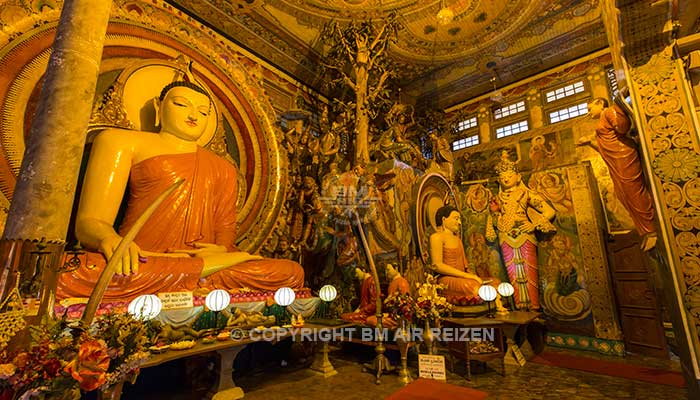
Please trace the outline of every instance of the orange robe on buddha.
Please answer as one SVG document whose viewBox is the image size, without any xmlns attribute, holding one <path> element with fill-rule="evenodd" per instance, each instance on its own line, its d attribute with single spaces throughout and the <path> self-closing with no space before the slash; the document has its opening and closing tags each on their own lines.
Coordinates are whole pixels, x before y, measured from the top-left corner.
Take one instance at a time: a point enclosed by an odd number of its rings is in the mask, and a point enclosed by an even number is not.
<svg viewBox="0 0 700 400">
<path fill-rule="evenodd" d="M 143 250 L 162 253 L 174 250 L 195 249 L 193 242 L 223 244 L 230 252 L 237 251 L 234 244 L 236 235 L 237 170 L 232 164 L 206 149 L 199 148 L 195 153 L 160 155 L 142 161 L 132 166 L 129 184 L 130 195 L 126 214 L 119 231 L 122 236 L 126 233 L 148 206 L 164 191 L 180 178 L 186 181 L 162 202 L 133 241 Z M 204 260 L 194 257 L 152 257 L 140 262 L 138 273 L 128 276 L 113 276 L 105 294 L 104 301 L 129 300 L 139 295 L 163 292 L 191 291 L 197 288 L 219 289 L 246 288 L 272 291 L 281 287 L 302 288 L 304 283 L 304 271 L 298 263 L 288 260 L 268 259 L 244 262 L 200 279 Z M 89 297 L 106 261 L 101 253 L 89 252 L 77 271 L 60 274 L 56 298 Z"/>
<path fill-rule="evenodd" d="M 438 283 L 446 286 L 442 293 L 449 303 L 463 305 L 475 303 L 478 301 L 478 292 L 480 285 L 476 280 L 465 278 L 449 276 L 439 276 Z M 464 272 L 467 265 L 465 254 L 462 246 L 454 248 L 443 247 L 443 263 Z"/>
</svg>

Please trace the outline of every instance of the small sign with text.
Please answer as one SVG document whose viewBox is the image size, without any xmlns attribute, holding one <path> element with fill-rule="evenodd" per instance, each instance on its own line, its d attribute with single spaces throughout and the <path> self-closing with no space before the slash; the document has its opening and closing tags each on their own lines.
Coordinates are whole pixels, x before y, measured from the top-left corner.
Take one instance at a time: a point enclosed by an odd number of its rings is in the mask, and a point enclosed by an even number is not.
<svg viewBox="0 0 700 400">
<path fill-rule="evenodd" d="M 158 297 L 162 300 L 162 309 L 164 310 L 186 308 L 193 308 L 193 296 L 192 292 L 166 292 L 162 293 L 158 293 Z"/>
<path fill-rule="evenodd" d="M 444 356 L 432 355 L 425 355 L 419 354 L 419 377 L 423 378 L 439 380 L 445 381 L 446 379 L 445 359 Z"/>
</svg>

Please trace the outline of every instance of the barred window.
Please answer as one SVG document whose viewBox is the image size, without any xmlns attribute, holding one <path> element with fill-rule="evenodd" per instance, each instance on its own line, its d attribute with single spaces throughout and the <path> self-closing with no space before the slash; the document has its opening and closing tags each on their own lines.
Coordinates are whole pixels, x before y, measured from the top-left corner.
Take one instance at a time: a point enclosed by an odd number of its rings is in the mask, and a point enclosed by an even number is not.
<svg viewBox="0 0 700 400">
<path fill-rule="evenodd" d="M 606 69 L 606 73 L 608 85 L 609 88 L 613 98 L 615 98 L 617 95 L 619 91 L 617 79 L 615 72 L 615 70 L 612 66 Z"/>
<path fill-rule="evenodd" d="M 523 121 L 517 122 L 512 124 L 497 128 L 496 131 L 496 138 L 498 139 L 513 135 L 519 133 L 527 131 L 529 128 L 527 119 Z"/>
<path fill-rule="evenodd" d="M 525 105 L 525 101 L 522 101 L 515 103 L 496 109 L 494 113 L 494 118 L 497 119 L 503 118 L 512 115 L 525 111 L 526 107 Z"/>
<path fill-rule="evenodd" d="M 585 91 L 585 89 L 583 81 L 578 81 L 576 82 L 556 89 L 546 93 L 546 99 L 547 103 L 562 99 Z"/>
<path fill-rule="evenodd" d="M 453 151 L 455 151 L 476 145 L 480 143 L 478 134 L 476 135 L 471 136 L 464 138 L 462 138 L 457 140 L 452 143 L 452 147 Z"/>
<path fill-rule="evenodd" d="M 471 118 L 460 121 L 456 124 L 456 131 L 459 132 L 473 128 L 477 126 L 478 125 L 476 116 Z"/>
<path fill-rule="evenodd" d="M 584 102 L 580 104 L 575 105 L 552 112 L 549 113 L 550 119 L 550 123 L 555 123 L 563 121 L 572 118 L 584 115 L 588 113 L 588 104 Z"/>
</svg>

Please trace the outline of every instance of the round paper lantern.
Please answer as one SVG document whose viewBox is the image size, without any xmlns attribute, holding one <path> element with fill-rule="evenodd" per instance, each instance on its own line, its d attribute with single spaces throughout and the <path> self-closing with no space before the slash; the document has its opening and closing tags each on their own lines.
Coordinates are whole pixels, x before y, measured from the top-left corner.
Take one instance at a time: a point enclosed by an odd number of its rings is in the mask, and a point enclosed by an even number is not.
<svg viewBox="0 0 700 400">
<path fill-rule="evenodd" d="M 482 285 L 479 289 L 478 293 L 480 298 L 485 301 L 489 302 L 495 300 L 497 296 L 497 294 L 496 289 L 489 285 Z"/>
<path fill-rule="evenodd" d="M 504 297 L 508 297 L 514 294 L 514 289 L 512 285 L 508 282 L 503 282 L 498 285 L 498 292 L 500 295 Z"/>
<path fill-rule="evenodd" d="M 205 301 L 206 306 L 211 310 L 217 312 L 222 310 L 226 308 L 230 303 L 231 298 L 229 293 L 225 290 L 221 289 L 217 289 L 212 291 L 206 296 Z"/>
<path fill-rule="evenodd" d="M 320 289 L 319 293 L 319 297 L 324 301 L 329 302 L 333 301 L 336 297 L 337 295 L 337 291 L 335 287 L 331 285 L 325 285 Z"/>
<path fill-rule="evenodd" d="M 275 293 L 274 298 L 276 303 L 281 306 L 285 307 L 291 305 L 294 301 L 296 296 L 294 291 L 288 287 L 283 287 L 278 289 Z"/>
<path fill-rule="evenodd" d="M 160 312 L 162 308 L 162 303 L 159 297 L 155 295 L 141 295 L 132 300 L 129 304 L 127 309 L 128 313 L 139 319 L 150 320 L 156 317 Z"/>
</svg>

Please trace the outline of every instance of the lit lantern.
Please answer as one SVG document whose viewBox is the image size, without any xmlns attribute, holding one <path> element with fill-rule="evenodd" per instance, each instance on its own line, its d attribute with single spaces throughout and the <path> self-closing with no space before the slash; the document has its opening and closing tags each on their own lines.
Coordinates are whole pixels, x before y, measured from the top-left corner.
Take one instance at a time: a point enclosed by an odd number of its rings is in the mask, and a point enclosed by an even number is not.
<svg viewBox="0 0 700 400">
<path fill-rule="evenodd" d="M 283 287 L 278 289 L 275 293 L 274 298 L 276 303 L 281 306 L 285 307 L 290 305 L 294 302 L 296 297 L 295 293 L 291 288 L 287 287 Z"/>
<path fill-rule="evenodd" d="M 497 296 L 497 294 L 496 289 L 489 285 L 482 285 L 479 289 L 478 293 L 480 298 L 485 301 L 490 302 L 495 300 Z"/>
<path fill-rule="evenodd" d="M 319 296 L 322 300 L 326 302 L 330 302 L 334 300 L 335 299 L 337 295 L 337 291 L 335 287 L 331 285 L 326 285 L 321 288 L 319 292 Z"/>
<path fill-rule="evenodd" d="M 156 317 L 160 312 L 162 308 L 162 303 L 159 297 L 155 295 L 141 295 L 131 301 L 128 306 L 128 313 L 139 319 L 146 320 L 150 320 Z"/>
<path fill-rule="evenodd" d="M 208 308 L 213 311 L 218 312 L 226 308 L 230 304 L 231 298 L 230 294 L 226 290 L 219 289 L 211 291 L 205 298 L 205 303 Z"/>
<path fill-rule="evenodd" d="M 453 12 L 450 8 L 444 7 L 439 10 L 439 11 L 437 15 L 437 18 L 440 25 L 447 25 L 451 23 L 454 19 L 455 16 L 454 11 Z"/>
<path fill-rule="evenodd" d="M 508 297 L 514 294 L 514 289 L 512 285 L 508 282 L 503 282 L 498 285 L 498 292 L 500 295 L 504 297 Z"/>
</svg>

